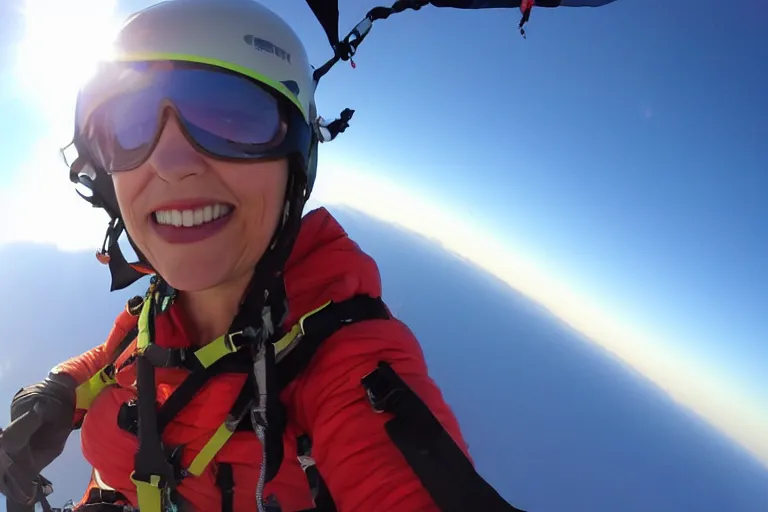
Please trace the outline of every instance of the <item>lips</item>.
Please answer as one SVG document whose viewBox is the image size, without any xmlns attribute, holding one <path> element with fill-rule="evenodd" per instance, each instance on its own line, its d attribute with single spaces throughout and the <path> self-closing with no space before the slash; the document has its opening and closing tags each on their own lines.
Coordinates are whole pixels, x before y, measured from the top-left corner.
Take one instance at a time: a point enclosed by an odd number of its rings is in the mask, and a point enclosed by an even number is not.
<svg viewBox="0 0 768 512">
<path fill-rule="evenodd" d="M 198 242 L 214 236 L 224 228 L 232 218 L 235 208 L 228 203 L 214 202 L 198 202 L 193 203 L 164 205 L 156 210 L 151 214 L 151 223 L 158 236 L 169 244 L 185 244 Z"/>
</svg>

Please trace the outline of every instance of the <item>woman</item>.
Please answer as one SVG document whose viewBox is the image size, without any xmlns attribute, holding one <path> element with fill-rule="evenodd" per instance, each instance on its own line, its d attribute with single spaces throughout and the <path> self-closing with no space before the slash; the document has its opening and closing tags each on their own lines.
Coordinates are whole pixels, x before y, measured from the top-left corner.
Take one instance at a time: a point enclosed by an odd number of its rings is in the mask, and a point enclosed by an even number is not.
<svg viewBox="0 0 768 512">
<path fill-rule="evenodd" d="M 82 453 L 94 469 L 91 484 L 76 510 L 120 510 L 138 506 L 142 512 L 169 510 L 306 510 L 314 507 L 350 511 L 420 511 L 472 506 L 476 510 L 511 510 L 473 471 L 457 421 L 430 377 L 419 344 L 406 326 L 390 316 L 382 302 L 379 270 L 324 208 L 300 218 L 315 178 L 318 133 L 311 66 L 301 42 L 286 23 L 266 8 L 248 0 L 174 0 L 143 10 L 129 19 L 117 38 L 115 61 L 103 64 L 78 97 L 75 144 L 80 155 L 71 172 L 94 191 L 93 201 L 114 216 L 106 253 L 119 289 L 133 280 L 125 271 L 155 273 L 146 297 L 130 300 L 104 344 L 57 367 L 44 382 L 22 389 L 13 401 L 12 420 L 40 416 L 35 435 L 20 453 L 28 471 L 4 482 L 3 492 L 21 501 L 32 501 L 36 474 L 60 454 L 70 429 L 81 427 Z M 127 268 L 115 240 L 124 226 L 141 261 Z M 315 465 L 322 478 L 307 470 Z"/>
</svg>

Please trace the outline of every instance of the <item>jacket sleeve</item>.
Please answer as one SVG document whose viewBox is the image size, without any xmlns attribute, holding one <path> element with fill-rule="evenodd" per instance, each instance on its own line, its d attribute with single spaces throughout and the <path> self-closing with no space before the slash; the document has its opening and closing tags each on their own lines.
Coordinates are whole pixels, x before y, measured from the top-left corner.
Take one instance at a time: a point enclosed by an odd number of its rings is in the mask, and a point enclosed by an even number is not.
<svg viewBox="0 0 768 512">
<path fill-rule="evenodd" d="M 109 364 L 120 344 L 128 333 L 136 324 L 136 318 L 124 310 L 117 318 L 114 325 L 105 342 L 82 354 L 59 364 L 51 370 L 51 374 L 64 374 L 73 379 L 76 387 L 87 381 L 103 368 Z M 72 421 L 74 428 L 79 428 L 87 411 L 83 409 L 76 409 Z"/>
<path fill-rule="evenodd" d="M 394 443 L 389 438 L 384 426 L 392 415 L 374 413 L 360 380 L 375 369 L 379 361 L 386 360 L 399 375 L 425 403 L 464 453 L 468 456 L 468 447 L 461 434 L 458 422 L 435 383 L 429 376 L 422 350 L 411 331 L 399 320 L 374 320 L 348 326 L 326 340 L 315 355 L 305 374 L 297 381 L 289 412 L 313 440 L 312 456 L 340 512 L 357 511 L 438 511 L 437 507 Z"/>
<path fill-rule="evenodd" d="M 73 378 L 78 385 L 88 380 L 109 363 L 118 347 L 128 333 L 136 324 L 136 318 L 124 310 L 117 318 L 115 323 L 105 342 L 82 354 L 57 365 L 51 373 L 64 373 Z"/>
</svg>

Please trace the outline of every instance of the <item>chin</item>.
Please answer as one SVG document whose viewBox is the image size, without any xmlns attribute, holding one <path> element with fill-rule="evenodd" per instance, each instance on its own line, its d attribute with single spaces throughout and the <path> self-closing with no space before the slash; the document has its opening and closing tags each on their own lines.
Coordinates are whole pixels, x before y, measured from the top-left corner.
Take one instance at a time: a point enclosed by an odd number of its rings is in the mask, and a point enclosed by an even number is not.
<svg viewBox="0 0 768 512">
<path fill-rule="evenodd" d="M 196 292 L 208 289 L 213 288 L 227 281 L 228 277 L 231 273 L 223 261 L 220 260 L 212 262 L 196 262 L 185 259 L 177 262 L 167 262 L 158 269 L 159 273 L 166 282 L 176 290 L 190 292 Z"/>
</svg>

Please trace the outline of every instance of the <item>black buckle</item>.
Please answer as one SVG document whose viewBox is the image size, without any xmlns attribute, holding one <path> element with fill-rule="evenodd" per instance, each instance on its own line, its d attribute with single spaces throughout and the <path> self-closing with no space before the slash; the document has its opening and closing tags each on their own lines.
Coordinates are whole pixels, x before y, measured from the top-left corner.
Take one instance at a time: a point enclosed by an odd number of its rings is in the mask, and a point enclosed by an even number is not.
<svg viewBox="0 0 768 512">
<path fill-rule="evenodd" d="M 153 343 L 146 347 L 143 352 L 143 356 L 150 362 L 153 367 L 158 368 L 176 368 L 183 367 L 187 358 L 186 349 L 170 349 L 159 346 Z"/>
<path fill-rule="evenodd" d="M 138 435 L 138 410 L 136 401 L 135 399 L 122 404 L 118 413 L 117 423 L 119 428 L 136 436 Z"/>
<path fill-rule="evenodd" d="M 380 361 L 376 370 L 373 371 L 364 377 L 361 382 L 365 390 L 369 401 L 374 411 L 378 413 L 387 412 L 392 412 L 398 403 L 406 393 L 406 389 L 402 386 L 402 382 L 388 363 L 384 361 Z"/>
</svg>

